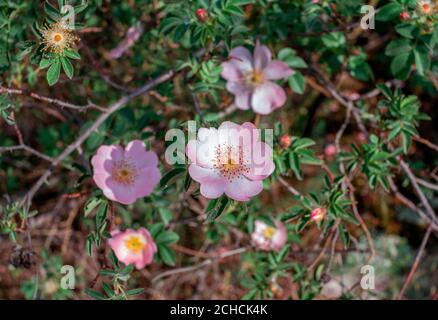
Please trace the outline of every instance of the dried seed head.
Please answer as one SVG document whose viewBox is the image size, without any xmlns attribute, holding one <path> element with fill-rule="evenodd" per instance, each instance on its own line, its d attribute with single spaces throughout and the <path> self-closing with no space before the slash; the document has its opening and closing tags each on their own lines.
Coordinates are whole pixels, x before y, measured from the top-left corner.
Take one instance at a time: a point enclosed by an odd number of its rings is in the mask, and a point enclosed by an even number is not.
<svg viewBox="0 0 438 320">
<path fill-rule="evenodd" d="M 48 51 L 57 54 L 63 54 L 65 50 L 72 49 L 75 43 L 79 40 L 74 34 L 72 29 L 68 25 L 65 21 L 58 21 L 42 30 L 43 41 L 44 45 L 44 51 Z"/>
</svg>

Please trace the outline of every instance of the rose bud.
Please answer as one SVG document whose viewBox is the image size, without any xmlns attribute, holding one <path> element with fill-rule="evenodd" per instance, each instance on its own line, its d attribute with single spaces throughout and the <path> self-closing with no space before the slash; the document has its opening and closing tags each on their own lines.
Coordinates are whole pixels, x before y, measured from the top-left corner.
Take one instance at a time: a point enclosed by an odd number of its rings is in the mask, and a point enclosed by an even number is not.
<svg viewBox="0 0 438 320">
<path fill-rule="evenodd" d="M 324 148 L 324 152 L 327 157 L 330 157 L 335 155 L 337 151 L 337 149 L 335 145 L 334 144 L 330 144 L 328 145 Z"/>
<path fill-rule="evenodd" d="M 406 11 L 404 11 L 400 13 L 400 19 L 402 20 L 406 20 L 410 18 L 410 16 L 408 12 Z"/>
<path fill-rule="evenodd" d="M 208 18 L 208 11 L 206 9 L 200 8 L 196 10 L 196 15 L 199 21 L 202 22 L 206 22 Z"/>
<path fill-rule="evenodd" d="M 311 212 L 310 217 L 310 219 L 316 222 L 323 220 L 327 211 L 327 209 L 325 208 L 316 208 Z"/>
<path fill-rule="evenodd" d="M 280 141 L 281 148 L 282 147 L 286 149 L 287 148 L 291 145 L 292 141 L 292 140 L 291 136 L 290 136 L 286 134 L 285 134 L 281 136 L 279 141 Z"/>
</svg>

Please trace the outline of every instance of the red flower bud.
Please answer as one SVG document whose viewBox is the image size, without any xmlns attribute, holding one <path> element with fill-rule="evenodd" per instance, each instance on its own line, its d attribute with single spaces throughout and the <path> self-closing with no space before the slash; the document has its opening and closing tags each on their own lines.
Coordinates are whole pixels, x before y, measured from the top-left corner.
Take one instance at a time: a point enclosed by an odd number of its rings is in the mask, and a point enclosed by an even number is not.
<svg viewBox="0 0 438 320">
<path fill-rule="evenodd" d="M 331 144 L 327 145 L 324 149 L 324 154 L 328 157 L 330 157 L 336 155 L 337 149 L 335 145 L 334 144 Z"/>
<path fill-rule="evenodd" d="M 196 10 L 196 15 L 199 21 L 203 22 L 207 21 L 208 17 L 208 11 L 206 9 L 200 8 Z"/>
<path fill-rule="evenodd" d="M 287 148 L 291 145 L 292 141 L 291 136 L 290 136 L 286 134 L 285 134 L 280 137 L 280 143 L 281 147 L 286 148 Z"/>
<path fill-rule="evenodd" d="M 406 11 L 404 11 L 400 13 L 400 19 L 402 20 L 406 20 L 410 18 L 410 16 L 408 12 Z"/>
<path fill-rule="evenodd" d="M 327 209 L 325 208 L 316 208 L 312 210 L 310 217 L 310 219 L 316 222 L 323 220 L 327 211 Z"/>
</svg>

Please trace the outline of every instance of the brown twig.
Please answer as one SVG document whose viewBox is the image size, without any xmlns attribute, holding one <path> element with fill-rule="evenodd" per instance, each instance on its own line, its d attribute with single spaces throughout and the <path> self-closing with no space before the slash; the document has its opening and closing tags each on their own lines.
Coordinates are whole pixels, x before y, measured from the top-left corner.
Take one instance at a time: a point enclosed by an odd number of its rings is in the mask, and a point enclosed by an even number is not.
<svg viewBox="0 0 438 320">
<path fill-rule="evenodd" d="M 404 293 L 406 290 L 409 284 L 412 280 L 415 273 L 418 267 L 423 254 L 427 243 L 432 231 L 432 225 L 429 225 L 429 226 L 423 238 L 422 242 L 418 251 L 414 262 L 407 277 L 406 278 L 402 288 L 399 293 L 397 297 L 397 301 L 403 298 Z"/>
</svg>

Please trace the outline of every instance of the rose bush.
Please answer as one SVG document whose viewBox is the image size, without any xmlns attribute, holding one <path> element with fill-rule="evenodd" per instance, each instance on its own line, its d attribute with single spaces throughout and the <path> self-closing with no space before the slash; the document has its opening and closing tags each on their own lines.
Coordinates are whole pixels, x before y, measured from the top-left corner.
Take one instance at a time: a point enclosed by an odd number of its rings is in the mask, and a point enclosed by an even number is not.
<svg viewBox="0 0 438 320">
<path fill-rule="evenodd" d="M 373 11 L 364 0 L 276 1 L 259 0 L 115 1 L 73 2 L 51 0 L 43 1 L 0 1 L 0 280 L 0 299 L 211 299 L 309 299 L 436 298 L 436 235 L 438 230 L 436 105 L 438 88 L 438 7 L 434 1 L 392 0 L 374 2 Z M 67 264 L 75 268 L 76 290 L 61 287 L 61 268 Z M 360 286 L 363 266 L 374 268 L 375 291 Z"/>
</svg>

